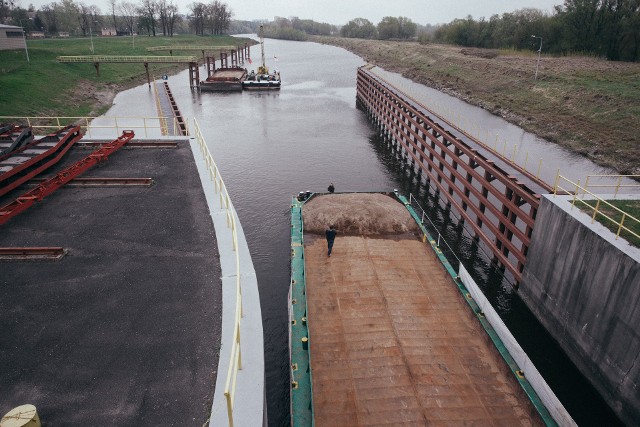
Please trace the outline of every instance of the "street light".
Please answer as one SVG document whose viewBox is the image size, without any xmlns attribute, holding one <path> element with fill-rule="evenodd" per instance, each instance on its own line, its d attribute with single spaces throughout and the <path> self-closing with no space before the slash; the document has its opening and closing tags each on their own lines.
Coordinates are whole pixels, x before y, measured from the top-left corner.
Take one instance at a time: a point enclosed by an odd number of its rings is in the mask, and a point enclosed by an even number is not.
<svg viewBox="0 0 640 427">
<path fill-rule="evenodd" d="M 25 50 L 27 61 L 30 62 L 27 45 L 26 40 L 25 31 L 24 26 L 22 22 L 22 19 L 19 19 L 19 23 L 20 21 L 22 31 L 23 39 L 25 46 Z M 29 19 L 31 19 L 30 17 Z"/>
<path fill-rule="evenodd" d="M 94 54 L 94 48 L 92 36 L 92 31 L 91 22 L 89 22 L 90 35 L 91 45 L 91 53 Z"/>
<path fill-rule="evenodd" d="M 540 57 L 541 53 L 542 45 L 543 38 L 539 36 L 532 35 L 531 37 L 534 38 L 539 38 L 540 40 L 540 45 L 538 51 L 538 56 L 537 63 L 536 67 L 535 80 L 537 80 L 538 70 L 540 61 Z"/>
</svg>

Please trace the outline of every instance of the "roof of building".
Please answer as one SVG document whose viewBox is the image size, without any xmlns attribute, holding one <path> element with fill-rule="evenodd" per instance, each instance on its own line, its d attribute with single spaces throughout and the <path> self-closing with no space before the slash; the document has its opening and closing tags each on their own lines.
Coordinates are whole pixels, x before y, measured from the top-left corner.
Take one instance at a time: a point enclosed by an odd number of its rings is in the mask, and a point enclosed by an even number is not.
<svg viewBox="0 0 640 427">
<path fill-rule="evenodd" d="M 0 29 L 20 29 L 23 27 L 8 25 L 0 24 Z"/>
</svg>

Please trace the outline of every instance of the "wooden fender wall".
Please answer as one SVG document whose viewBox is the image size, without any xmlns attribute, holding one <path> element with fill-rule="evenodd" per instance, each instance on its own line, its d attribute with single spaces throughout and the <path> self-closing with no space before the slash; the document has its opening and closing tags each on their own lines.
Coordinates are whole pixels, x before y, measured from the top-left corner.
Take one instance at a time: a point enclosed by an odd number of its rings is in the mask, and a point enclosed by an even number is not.
<svg viewBox="0 0 640 427">
<path fill-rule="evenodd" d="M 400 145 L 406 155 L 406 160 L 420 173 L 424 173 L 427 181 L 446 197 L 447 202 L 472 228 L 476 236 L 490 248 L 496 262 L 512 274 L 518 284 L 521 280 L 537 212 L 541 196 L 529 187 L 549 189 L 548 185 L 538 180 L 529 186 L 519 180 L 527 177 L 511 175 L 470 145 L 448 131 L 418 105 L 392 86 L 372 73 L 366 67 L 358 68 L 357 79 L 357 101 L 384 134 Z"/>
</svg>

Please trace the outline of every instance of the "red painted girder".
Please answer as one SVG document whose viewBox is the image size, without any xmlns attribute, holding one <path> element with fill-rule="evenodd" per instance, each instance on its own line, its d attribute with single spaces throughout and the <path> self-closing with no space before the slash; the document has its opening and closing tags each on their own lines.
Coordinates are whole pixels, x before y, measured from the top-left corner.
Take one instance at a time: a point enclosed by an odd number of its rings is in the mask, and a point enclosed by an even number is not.
<svg viewBox="0 0 640 427">
<path fill-rule="evenodd" d="M 36 202 L 53 193 L 59 188 L 95 165 L 106 161 L 110 155 L 119 149 L 135 136 L 133 131 L 123 131 L 123 134 L 118 138 L 110 143 L 106 144 L 88 156 L 70 166 L 31 190 L 25 193 L 12 202 L 0 209 L 0 224 L 3 224 L 13 217 L 27 209 Z"/>
</svg>

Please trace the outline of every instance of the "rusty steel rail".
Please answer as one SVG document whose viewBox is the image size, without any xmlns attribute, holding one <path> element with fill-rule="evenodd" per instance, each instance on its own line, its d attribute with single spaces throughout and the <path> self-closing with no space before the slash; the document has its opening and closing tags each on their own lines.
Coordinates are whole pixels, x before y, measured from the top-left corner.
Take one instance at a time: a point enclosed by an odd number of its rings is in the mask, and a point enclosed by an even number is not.
<svg viewBox="0 0 640 427">
<path fill-rule="evenodd" d="M 126 148 L 161 148 L 159 149 L 169 148 L 173 149 L 178 147 L 178 142 L 172 141 L 130 141 L 126 146 Z M 111 142 L 106 140 L 104 141 L 87 141 L 83 140 L 76 143 L 76 147 L 81 148 L 93 148 L 97 146 L 101 146 Z"/>
<path fill-rule="evenodd" d="M 0 247 L 0 260 L 18 260 L 22 261 L 27 260 L 59 260 L 67 253 L 63 247 Z"/>
<path fill-rule="evenodd" d="M 45 181 L 33 189 L 23 194 L 13 201 L 0 209 L 0 225 L 5 223 L 15 216 L 26 210 L 34 204 L 42 200 L 73 179 L 99 163 L 105 162 L 111 154 L 115 152 L 135 136 L 133 131 L 124 131 L 121 136 L 110 143 L 103 146 L 86 157 L 63 170 L 51 178 Z"/>
<path fill-rule="evenodd" d="M 4 156 L 0 157 L 0 161 L 8 161 L 12 156 L 16 156 L 22 154 L 26 156 L 27 150 L 38 148 L 38 144 L 51 142 L 56 143 L 49 148 L 37 153 L 4 173 L 0 173 L 0 196 L 6 194 L 59 162 L 73 145 L 83 137 L 79 126 L 67 126 L 36 141 L 34 141 Z"/>
<path fill-rule="evenodd" d="M 482 240 L 491 250 L 495 261 L 512 274 L 516 282 L 520 282 L 540 200 L 540 191 L 547 192 L 550 186 L 530 179 L 526 176 L 517 176 L 508 172 L 495 161 L 480 153 L 478 149 L 463 141 L 444 126 L 439 123 L 442 119 L 432 117 L 396 89 L 363 67 L 357 71 L 357 98 L 359 105 L 366 111 L 370 118 L 381 130 L 403 153 L 403 157 L 420 174 L 424 173 L 427 182 L 434 185 L 437 191 L 445 196 L 448 205 L 453 207 L 472 228 L 476 238 Z M 521 169 L 507 159 L 499 159 L 516 173 Z"/>
<path fill-rule="evenodd" d="M 78 177 L 80 178 L 75 178 L 68 182 L 65 186 L 70 187 L 120 187 L 125 186 L 148 187 L 152 186 L 155 181 L 149 177 L 141 178 L 136 177 L 124 178 L 115 178 L 108 177 L 102 178 L 98 177 L 84 178 Z M 48 178 L 36 178 L 29 181 L 35 185 L 46 181 Z"/>
</svg>

